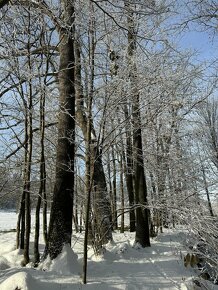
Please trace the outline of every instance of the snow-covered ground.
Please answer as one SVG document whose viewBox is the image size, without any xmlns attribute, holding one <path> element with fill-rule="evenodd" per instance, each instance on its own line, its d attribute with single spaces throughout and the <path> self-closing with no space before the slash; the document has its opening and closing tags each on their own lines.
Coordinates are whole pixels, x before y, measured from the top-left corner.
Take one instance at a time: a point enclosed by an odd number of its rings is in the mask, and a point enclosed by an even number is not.
<svg viewBox="0 0 218 290">
<path fill-rule="evenodd" d="M 218 289 L 218 286 L 213 285 L 202 281 L 206 288 L 199 288 L 193 283 L 193 279 L 197 277 L 195 270 L 191 268 L 185 268 L 183 262 L 183 255 L 185 252 L 183 245 L 185 237 L 184 231 L 180 230 L 168 230 L 151 241 L 152 247 L 143 249 L 141 248 L 133 248 L 134 237 L 134 233 L 125 232 L 124 234 L 114 233 L 114 241 L 106 246 L 106 250 L 103 256 L 96 257 L 92 248 L 89 249 L 88 256 L 88 284 L 83 286 L 81 277 L 82 273 L 82 264 L 83 238 L 82 234 L 73 233 L 72 244 L 73 251 L 66 246 L 63 252 L 56 260 L 51 262 L 48 260 L 36 270 L 29 265 L 25 269 L 20 266 L 22 259 L 22 253 L 15 249 L 15 239 L 16 233 L 6 231 L 16 228 L 16 213 L 0 212 L 0 290 L 74 290 L 78 289 L 97 290 L 113 290 L 118 289 L 127 290 L 136 290 L 140 289 L 153 290 L 161 289 L 170 290 L 178 289 L 182 290 L 201 289 Z M 40 249 L 43 251 L 42 239 Z"/>
</svg>

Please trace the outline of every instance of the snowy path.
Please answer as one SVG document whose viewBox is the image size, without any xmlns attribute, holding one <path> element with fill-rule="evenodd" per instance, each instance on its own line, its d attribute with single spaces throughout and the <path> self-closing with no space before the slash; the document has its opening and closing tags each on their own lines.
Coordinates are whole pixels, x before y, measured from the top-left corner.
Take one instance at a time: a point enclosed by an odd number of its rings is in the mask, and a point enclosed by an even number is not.
<svg viewBox="0 0 218 290">
<path fill-rule="evenodd" d="M 114 233 L 114 242 L 107 245 L 105 253 L 103 257 L 96 257 L 91 248 L 88 253 L 88 285 L 82 285 L 81 280 L 81 270 L 75 269 L 75 261 L 73 255 L 69 258 L 71 254 L 69 251 L 65 253 L 65 258 L 57 260 L 52 267 L 52 270 L 44 271 L 30 268 L 21 268 L 20 263 L 22 259 L 22 255 L 14 248 L 15 236 L 15 232 L 6 233 L 0 232 L 0 290 L 14 290 L 17 288 L 23 290 L 77 290 L 81 289 L 94 290 L 113 290 L 117 289 L 124 290 L 157 290 L 161 289 L 166 290 L 192 290 L 198 288 L 193 288 L 192 278 L 197 275 L 193 269 L 185 268 L 181 256 L 181 251 L 183 250 L 182 241 L 185 235 L 181 232 L 168 230 L 167 232 L 152 240 L 150 248 L 140 249 L 136 249 L 132 247 L 134 239 L 134 233 L 125 232 L 124 234 Z M 73 251 L 78 254 L 78 260 L 81 264 L 83 245 L 82 236 L 78 234 L 73 234 Z M 15 228 L 10 223 L 8 229 Z M 217 289 L 218 285 L 210 289 Z M 68 260 L 66 264 L 66 253 Z M 43 250 L 43 245 L 40 249 Z M 80 269 L 82 268 L 80 263 Z"/>
<path fill-rule="evenodd" d="M 110 289 L 124 289 L 128 290 L 145 289 L 173 289 L 182 289 L 182 285 L 185 280 L 190 280 L 192 274 L 188 269 L 184 268 L 182 260 L 180 258 L 180 248 L 181 246 L 179 242 L 171 241 L 174 235 L 163 234 L 160 240 L 153 241 L 151 248 L 141 249 L 135 249 L 131 247 L 131 244 L 124 242 L 115 243 L 115 246 L 108 246 L 108 251 L 105 255 L 105 260 L 101 261 L 101 265 L 98 265 L 98 263 L 90 262 L 89 267 L 89 277 L 95 276 L 90 280 L 95 282 L 97 277 L 101 282 L 102 281 L 107 285 L 113 285 L 114 288 L 107 288 Z M 126 234 L 126 239 L 132 235 L 130 234 Z M 119 238 L 122 238 L 120 234 Z"/>
</svg>

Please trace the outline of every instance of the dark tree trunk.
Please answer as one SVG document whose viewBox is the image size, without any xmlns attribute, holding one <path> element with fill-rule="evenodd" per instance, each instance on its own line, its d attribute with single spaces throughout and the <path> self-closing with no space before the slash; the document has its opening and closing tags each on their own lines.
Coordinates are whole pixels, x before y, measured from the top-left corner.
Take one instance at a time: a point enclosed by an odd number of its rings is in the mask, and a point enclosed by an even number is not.
<svg viewBox="0 0 218 290">
<path fill-rule="evenodd" d="M 2 8 L 9 3 L 9 0 L 0 0 L 0 10 Z"/>
<path fill-rule="evenodd" d="M 102 157 L 99 151 L 97 144 L 91 144 L 91 154 L 92 158 L 91 163 L 93 167 L 93 190 L 94 194 L 93 197 L 95 216 L 96 222 L 97 232 L 99 236 L 99 240 L 101 244 L 107 243 L 110 240 L 112 240 L 112 231 L 110 219 L 111 215 L 111 210 L 109 201 L 107 197 L 107 188 L 105 176 L 102 161 Z"/>
<path fill-rule="evenodd" d="M 46 187 L 43 193 L 43 235 L 45 243 L 45 245 L 47 244 L 48 236 L 47 218 L 47 200 Z M 46 182 L 46 172 L 45 174 L 45 184 Z M 46 186 L 46 185 L 47 184 L 43 185 Z"/>
<path fill-rule="evenodd" d="M 19 249 L 24 249 L 24 243 L 25 237 L 24 239 L 25 231 L 25 195 L 23 191 L 21 198 L 19 211 L 18 216 L 17 226 L 16 233 L 17 231 L 16 242 L 16 248 Z"/>
<path fill-rule="evenodd" d="M 39 248 L 39 241 L 40 221 L 40 211 L 42 200 L 43 198 L 43 204 L 46 204 L 46 198 L 45 201 L 46 195 L 46 174 L 45 163 L 44 148 L 44 144 L 45 122 L 45 97 L 44 93 L 42 93 L 40 99 L 40 143 L 41 147 L 40 166 L 40 184 L 37 203 L 36 207 L 35 224 L 35 229 L 34 250 L 34 261 L 35 265 L 37 265 L 40 259 Z M 47 213 L 43 211 L 43 232 L 44 236 L 45 244 L 47 243 L 47 226 L 45 227 L 47 224 L 47 220 L 44 220 L 44 216 L 45 214 L 45 218 Z"/>
<path fill-rule="evenodd" d="M 129 202 L 129 206 L 133 208 L 135 201 L 134 193 L 133 178 L 133 157 L 132 140 L 130 127 L 131 125 L 129 119 L 129 118 L 128 108 L 126 104 L 124 108 L 125 118 L 127 122 L 126 129 L 126 165 L 125 176 L 127 189 Z M 131 209 L 129 214 L 130 222 L 130 232 L 134 232 L 136 228 L 135 226 L 136 222 L 135 210 Z"/>
<path fill-rule="evenodd" d="M 126 133 L 126 153 L 125 151 L 124 144 L 122 136 L 122 129 L 120 129 L 120 133 L 121 139 L 120 138 L 121 146 L 120 167 L 120 177 L 121 199 L 122 208 L 121 221 L 121 231 L 124 231 L 124 182 L 123 178 L 125 174 L 126 185 L 128 196 L 129 205 L 130 209 L 129 213 L 130 227 L 130 232 L 134 232 L 135 230 L 135 209 L 132 208 L 134 205 L 135 200 L 134 196 L 133 175 L 133 161 L 132 163 L 133 157 L 132 143 L 131 130 L 131 125 L 127 104 L 124 104 L 125 125 Z M 118 121 L 119 125 L 121 125 L 121 121 L 119 117 L 118 116 Z"/>
<path fill-rule="evenodd" d="M 41 201 L 42 199 L 40 194 L 38 197 L 36 208 L 35 215 L 35 229 L 34 246 L 34 266 L 37 266 L 40 260 L 39 247 L 39 239 L 40 221 L 40 215 Z"/>
<path fill-rule="evenodd" d="M 75 185 L 74 201 L 74 208 L 73 217 L 74 227 L 75 225 L 75 230 L 78 234 L 79 231 L 79 227 L 78 214 L 78 201 L 79 203 L 78 198 L 78 179 L 76 176 Z"/>
<path fill-rule="evenodd" d="M 135 242 L 140 244 L 143 247 L 150 246 L 149 224 L 148 215 L 148 209 L 146 208 L 147 202 L 147 187 L 144 170 L 144 166 L 142 144 L 141 120 L 140 113 L 140 108 L 139 95 L 137 87 L 137 71 L 136 64 L 134 60 L 136 52 L 136 36 L 134 22 L 134 18 L 132 6 L 130 3 L 126 4 L 127 12 L 128 39 L 128 52 L 129 72 L 129 76 L 131 84 L 132 108 L 133 135 L 133 143 L 135 163 L 134 167 L 135 191 L 135 202 L 140 205 L 136 209 L 136 231 Z"/>
<path fill-rule="evenodd" d="M 113 172 L 113 180 L 112 182 L 113 186 L 112 203 L 112 207 L 113 221 L 114 229 L 117 229 L 118 226 L 117 221 L 117 194 L 116 177 L 117 173 L 116 172 L 116 163 L 115 151 L 113 144 L 112 146 L 112 156 Z"/>
<path fill-rule="evenodd" d="M 150 237 L 149 222 L 148 215 L 149 217 L 148 209 L 143 207 L 147 205 L 147 186 L 145 178 L 144 170 L 144 166 L 142 150 L 142 145 L 141 130 L 138 123 L 137 127 L 135 128 L 134 137 L 134 141 L 133 145 L 136 150 L 135 177 L 135 202 L 140 205 L 136 210 L 136 231 L 135 242 L 140 244 L 143 247 L 150 246 Z M 139 107 L 135 105 L 134 111 L 139 115 Z"/>
<path fill-rule="evenodd" d="M 110 157 L 110 152 L 108 149 L 107 154 L 107 172 L 108 176 L 109 192 L 109 197 L 110 201 L 111 209 L 113 209 L 113 200 L 112 189 L 111 174 Z M 112 215 L 111 217 L 111 224 L 112 222 Z"/>
<path fill-rule="evenodd" d="M 123 173 L 123 155 L 125 154 L 121 154 L 120 157 L 120 183 L 121 199 L 121 221 L 120 232 L 123 233 L 124 233 L 124 206 L 125 206 L 124 203 L 124 190 Z"/>
<path fill-rule="evenodd" d="M 92 171 L 91 176 L 92 176 L 93 194 L 94 219 L 95 221 L 94 228 L 95 226 L 95 239 L 99 241 L 100 244 L 106 243 L 112 239 L 112 232 L 110 218 L 111 220 L 111 210 L 110 205 L 107 194 L 107 187 L 104 170 L 102 162 L 102 155 L 99 149 L 99 144 L 95 132 L 92 117 L 90 121 L 91 131 L 90 158 Z M 88 120 L 84 104 L 84 99 L 81 78 L 81 67 L 80 50 L 78 41 L 77 40 L 76 55 L 76 70 L 75 74 L 76 78 L 76 106 L 77 108 L 76 115 L 78 123 L 83 133 L 86 144 L 87 142 L 87 128 Z"/>
<path fill-rule="evenodd" d="M 55 183 L 51 210 L 47 244 L 44 256 L 49 255 L 51 259 L 56 258 L 61 252 L 65 244 L 71 244 L 72 228 L 73 204 L 74 182 L 74 155 L 75 147 L 74 143 L 75 135 L 75 101 L 74 78 L 74 6 L 74 1 L 62 0 L 63 17 L 66 27 L 59 30 L 59 34 L 60 42 L 59 47 L 60 57 L 59 78 L 60 108 L 58 128 L 58 136 Z"/>
<path fill-rule="evenodd" d="M 25 184 L 27 176 L 27 171 L 28 151 L 28 106 L 21 86 L 21 96 L 22 98 L 25 111 L 25 134 L 24 153 L 24 164 L 23 183 L 23 190 L 20 202 L 20 206 L 19 210 L 17 226 L 17 234 L 16 243 L 17 249 L 19 248 L 23 250 L 24 249 L 25 241 L 25 223 L 26 225 L 25 216 Z"/>
<path fill-rule="evenodd" d="M 91 202 L 92 176 L 93 171 L 91 161 L 91 130 L 92 126 L 91 122 L 92 118 L 92 107 L 94 87 L 94 63 L 95 59 L 94 58 L 95 50 L 94 27 L 94 21 L 95 23 L 93 5 L 94 4 L 90 3 L 90 29 L 89 31 L 90 45 L 89 49 L 90 53 L 90 59 L 89 59 L 91 71 L 91 79 L 90 92 L 88 98 L 87 124 L 86 131 L 86 137 L 85 135 L 86 143 L 86 182 L 85 180 L 86 186 L 86 191 L 87 195 L 86 196 L 85 219 L 85 224 L 84 245 L 83 268 L 83 283 L 86 284 L 87 282 L 87 265 L 88 243 L 88 239 L 92 239 L 91 222 L 90 218 Z"/>
<path fill-rule="evenodd" d="M 25 165 L 26 167 L 24 179 L 24 186 L 23 190 L 25 203 L 25 229 L 24 250 L 24 259 L 22 263 L 24 266 L 29 263 L 29 245 L 30 241 L 31 221 L 31 215 L 30 194 L 30 180 L 31 170 L 32 150 L 32 116 L 29 116 L 28 119 L 28 129 L 27 156 L 27 161 Z M 32 104 L 29 107 L 29 114 L 31 115 L 32 108 Z M 30 103 L 33 103 L 31 99 Z M 24 218 L 24 216 L 21 217 Z"/>
<path fill-rule="evenodd" d="M 28 29 L 27 37 L 28 35 L 27 49 L 28 53 L 27 58 L 28 74 L 30 78 L 27 84 L 28 91 L 27 98 L 25 95 L 21 86 L 22 97 L 24 105 L 25 111 L 25 151 L 24 180 L 22 200 L 21 209 L 21 218 L 22 222 L 21 237 L 21 241 L 24 235 L 24 258 L 21 264 L 24 266 L 29 263 L 30 259 L 29 254 L 30 236 L 31 230 L 31 202 L 30 197 L 31 175 L 32 152 L 33 142 L 33 131 L 32 127 L 33 119 L 32 112 L 33 114 L 33 95 L 32 80 L 33 72 L 31 56 L 30 49 L 31 51 L 31 32 L 30 34 L 31 26 L 31 9 L 32 8 L 28 7 L 28 20 L 27 31 Z M 22 247 L 23 240 L 19 246 Z"/>
<path fill-rule="evenodd" d="M 31 230 L 31 213 L 30 196 L 30 185 L 28 182 L 25 186 L 25 218 L 26 222 L 25 233 L 24 253 L 24 257 L 23 264 L 24 265 L 28 264 L 30 260 L 29 255 L 30 234 Z"/>
</svg>

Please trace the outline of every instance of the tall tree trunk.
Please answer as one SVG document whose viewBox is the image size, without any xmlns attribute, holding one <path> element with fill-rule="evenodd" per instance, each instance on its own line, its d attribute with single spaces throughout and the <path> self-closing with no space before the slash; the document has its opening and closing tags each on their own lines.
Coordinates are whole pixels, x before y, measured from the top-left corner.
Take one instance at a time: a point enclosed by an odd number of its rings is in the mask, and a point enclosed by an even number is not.
<svg viewBox="0 0 218 290">
<path fill-rule="evenodd" d="M 134 192 L 134 188 L 133 179 L 134 181 L 133 174 L 133 153 L 132 142 L 131 131 L 130 126 L 131 126 L 130 122 L 130 118 L 127 105 L 125 103 L 124 108 L 124 109 L 126 124 L 126 165 L 125 176 L 127 189 L 129 202 L 129 206 L 133 208 L 135 201 Z M 136 221 L 135 210 L 131 209 L 129 214 L 130 224 L 130 232 L 134 232 L 136 228 Z"/>
<path fill-rule="evenodd" d="M 51 209 L 50 220 L 48 235 L 48 240 L 44 255 L 45 256 L 49 255 L 51 259 L 56 258 L 61 252 L 65 244 L 71 244 L 72 228 L 73 204 L 74 182 L 74 160 L 75 146 L 74 142 L 75 138 L 75 105 L 74 72 L 74 67 L 75 63 L 74 56 L 74 0 L 69 1 L 65 0 L 61 0 L 62 10 L 62 21 L 66 24 L 59 31 L 60 44 L 59 45 L 60 59 L 59 76 L 59 91 L 60 109 L 58 127 L 58 138 L 56 164 L 56 172 L 54 189 Z"/>
<path fill-rule="evenodd" d="M 25 133 L 24 152 L 24 163 L 23 182 L 23 190 L 20 202 L 19 214 L 18 215 L 17 228 L 16 247 L 23 250 L 24 249 L 25 239 L 25 192 L 24 188 L 25 180 L 27 175 L 27 171 L 28 151 L 28 105 L 25 96 L 22 86 L 20 86 L 21 96 L 23 103 L 24 107 L 25 119 L 25 125 L 24 123 L 25 129 Z"/>
<path fill-rule="evenodd" d="M 150 214 L 150 235 L 151 237 L 155 237 L 157 235 L 159 226 L 159 211 L 156 211 L 158 210 L 154 208 L 152 211 L 153 211 L 153 216 L 151 216 L 151 211 Z M 156 191 L 156 187 L 153 174 L 154 173 L 150 172 L 151 191 L 152 206 L 153 205 L 157 202 Z"/>
<path fill-rule="evenodd" d="M 94 55 L 95 48 L 94 41 L 94 24 L 95 20 L 94 15 L 93 5 L 90 1 L 90 21 L 89 30 L 90 46 L 89 51 L 90 49 L 90 59 L 89 59 L 91 71 L 91 79 L 90 92 L 88 98 L 88 105 L 87 120 L 86 141 L 86 191 L 87 195 L 86 196 L 85 219 L 85 226 L 84 245 L 83 268 L 83 283 L 86 284 L 87 282 L 87 253 L 88 239 L 90 234 L 92 240 L 92 232 L 89 234 L 89 230 L 91 230 L 90 212 L 91 208 L 91 198 L 92 182 L 93 180 L 92 175 L 93 169 L 90 167 L 92 166 L 90 152 L 91 154 L 91 132 L 92 126 L 91 122 L 92 118 L 92 107 L 94 87 L 94 60 L 95 62 Z"/>
<path fill-rule="evenodd" d="M 95 223 L 95 229 L 97 236 L 94 238 L 97 238 L 101 244 L 106 243 L 112 239 L 112 232 L 110 218 L 111 220 L 111 211 L 110 204 L 108 199 L 106 179 L 102 162 L 102 155 L 99 148 L 99 143 L 96 137 L 92 117 L 90 121 L 91 131 L 91 142 L 90 147 L 91 167 L 93 171 L 91 174 L 93 181 L 92 183 L 93 187 L 93 202 L 96 225 Z M 87 144 L 87 125 L 88 121 L 84 104 L 84 99 L 81 78 L 81 61 L 80 54 L 79 41 L 77 41 L 76 48 L 76 70 L 75 74 L 76 78 L 76 106 L 77 108 L 76 115 L 78 123 L 83 133 L 84 138 Z"/>
<path fill-rule="evenodd" d="M 40 143 L 41 147 L 40 166 L 40 183 L 36 208 L 35 221 L 35 229 L 34 250 L 34 261 L 35 265 L 37 265 L 40 259 L 39 248 L 39 242 L 40 220 L 40 213 L 41 203 L 43 199 L 43 204 L 46 204 L 46 173 L 45 164 L 44 145 L 45 123 L 45 96 L 44 92 L 41 93 L 40 102 Z M 47 243 L 47 222 L 46 218 L 44 221 L 44 215 L 46 216 L 47 213 L 43 211 L 43 232 L 44 236 L 45 244 Z"/>
<path fill-rule="evenodd" d="M 123 173 L 124 170 L 123 165 L 123 158 L 124 152 L 120 154 L 120 184 L 121 200 L 121 220 L 120 233 L 124 233 L 124 227 L 125 229 L 124 220 L 124 205 L 125 207 L 124 200 L 125 202 L 124 197 L 124 190 Z"/>
<path fill-rule="evenodd" d="M 116 177 L 117 173 L 116 166 L 116 162 L 115 149 L 113 145 L 111 147 L 112 152 L 112 156 L 113 172 L 113 180 L 112 182 L 113 186 L 112 203 L 112 207 L 113 221 L 114 229 L 117 229 L 118 226 L 117 221 L 117 194 Z"/>
<path fill-rule="evenodd" d="M 75 174 L 76 181 L 75 179 L 75 185 L 74 189 L 75 187 L 74 200 L 74 205 L 73 220 L 75 228 L 76 233 L 80 232 L 79 231 L 78 225 L 79 227 L 78 218 L 78 202 L 79 204 L 78 197 L 78 189 L 79 191 L 78 184 L 78 172 L 75 173 Z M 76 164 L 75 167 L 77 167 Z M 77 169 L 75 170 L 77 171 Z"/>
<path fill-rule="evenodd" d="M 120 167 L 121 173 L 120 172 L 121 193 L 121 201 L 123 209 L 124 207 L 124 186 L 123 175 L 125 175 L 126 185 L 128 195 L 129 207 L 132 208 L 134 205 L 135 200 L 134 195 L 133 174 L 133 155 L 132 144 L 131 127 L 130 116 L 128 110 L 127 104 L 125 102 L 124 107 L 125 124 L 126 138 L 126 154 L 125 151 L 124 144 L 122 136 L 121 121 L 119 117 L 118 118 L 118 123 L 120 127 L 120 132 L 121 140 L 120 138 L 121 148 Z M 129 212 L 130 232 L 134 232 L 135 230 L 135 209 L 129 209 L 131 210 Z M 121 216 L 121 225 L 122 226 L 124 231 L 124 212 Z"/>
<path fill-rule="evenodd" d="M 30 79 L 28 83 L 28 92 L 27 103 L 28 103 L 27 118 L 27 161 L 26 166 L 24 186 L 25 198 L 25 232 L 24 255 L 24 259 L 22 263 L 24 265 L 28 264 L 30 259 L 29 256 L 30 233 L 31 231 L 31 216 L 30 193 L 30 189 L 31 171 L 32 155 L 33 135 L 32 124 L 33 100 L 32 77 L 32 67 L 30 50 L 31 48 L 30 30 L 31 24 L 31 15 L 29 10 L 28 19 L 28 35 L 29 37 L 27 46 L 28 54 L 28 72 L 30 76 Z"/>
<path fill-rule="evenodd" d="M 112 189 L 111 174 L 111 169 L 110 160 L 111 162 L 110 156 L 110 152 L 111 151 L 107 150 L 107 170 L 108 178 L 109 190 L 109 194 L 111 209 L 113 209 L 113 200 Z M 112 216 L 111 218 L 111 223 L 112 221 Z"/>
<path fill-rule="evenodd" d="M 143 247 L 150 246 L 149 226 L 148 211 L 146 207 L 147 203 L 147 187 L 144 170 L 144 165 L 142 145 L 141 120 L 140 114 L 140 110 L 139 93 L 137 87 L 137 70 L 135 61 L 136 49 L 136 37 L 135 28 L 132 5 L 129 2 L 127 5 L 126 3 L 127 13 L 128 39 L 128 52 L 129 72 L 129 76 L 131 84 L 132 110 L 133 134 L 133 147 L 135 151 L 135 162 L 134 166 L 135 178 L 135 202 L 139 205 L 136 210 L 136 231 L 135 242 L 140 244 Z"/>
</svg>

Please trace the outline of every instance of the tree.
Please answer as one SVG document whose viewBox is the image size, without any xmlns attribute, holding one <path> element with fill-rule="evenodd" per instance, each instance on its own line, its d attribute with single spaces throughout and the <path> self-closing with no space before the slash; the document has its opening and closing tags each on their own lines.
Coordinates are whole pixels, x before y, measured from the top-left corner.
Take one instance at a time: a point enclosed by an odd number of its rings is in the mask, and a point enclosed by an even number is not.
<svg viewBox="0 0 218 290">
<path fill-rule="evenodd" d="M 86 110 L 85 105 L 85 99 L 90 99 L 90 97 L 93 93 L 94 77 L 93 70 L 91 75 L 90 84 L 91 88 L 88 96 L 85 96 L 82 84 L 81 73 L 81 55 L 80 40 L 78 40 L 76 46 L 76 106 L 77 108 L 76 113 L 76 117 L 79 125 L 81 129 L 86 143 L 88 142 L 87 139 L 88 134 L 87 128 L 87 124 L 91 123 L 91 142 L 89 151 L 91 156 L 91 167 L 92 171 L 91 174 L 92 178 L 93 194 L 93 199 L 94 217 L 93 221 L 95 222 L 94 227 L 97 233 L 94 233 L 94 237 L 99 240 L 100 245 L 106 243 L 112 239 L 112 229 L 110 219 L 111 214 L 111 210 L 108 199 L 107 194 L 107 187 L 105 175 L 103 166 L 102 161 L 102 155 L 101 151 L 99 147 L 99 138 L 97 138 L 94 126 L 92 115 L 90 115 L 91 120 L 88 119 Z M 93 56 L 91 61 L 95 61 Z M 94 65 L 92 63 L 92 69 L 94 69 Z M 94 46 L 92 50 L 94 54 Z"/>
<path fill-rule="evenodd" d="M 134 167 L 135 191 L 135 201 L 138 206 L 136 209 L 136 231 L 135 242 L 140 244 L 143 247 L 150 246 L 149 227 L 148 213 L 147 202 L 147 187 L 144 170 L 143 150 L 142 145 L 141 121 L 140 112 L 139 93 L 137 87 L 137 69 L 135 61 L 136 47 L 136 34 L 133 13 L 134 11 L 130 1 L 130 4 L 126 4 L 127 14 L 128 40 L 128 56 L 129 66 L 130 88 L 130 94 L 132 102 L 132 111 L 133 133 L 133 143 L 135 163 Z"/>
<path fill-rule="evenodd" d="M 206 146 L 209 157 L 211 161 L 217 169 L 218 167 L 218 104 L 217 100 L 212 98 L 211 100 L 209 99 L 199 105 L 198 114 L 200 118 L 200 121 L 204 129 L 204 134 L 205 138 L 201 140 L 204 141 L 204 145 Z"/>
<path fill-rule="evenodd" d="M 61 252 L 65 244 L 71 244 L 72 227 L 73 205 L 74 183 L 74 164 L 75 142 L 75 88 L 74 71 L 75 67 L 74 46 L 74 34 L 75 30 L 74 23 L 74 0 L 70 1 L 65 0 L 61 1 L 63 14 L 62 15 L 63 26 L 58 28 L 60 44 L 59 45 L 60 61 L 58 78 L 59 80 L 59 91 L 60 109 L 58 127 L 58 138 L 56 164 L 56 170 L 55 183 L 52 202 L 48 235 L 48 239 L 44 255 L 45 256 L 49 255 L 51 259 L 56 258 Z"/>
<path fill-rule="evenodd" d="M 41 86 L 40 106 L 39 111 L 40 109 L 40 145 L 41 149 L 40 156 L 40 183 L 37 202 L 36 207 L 35 224 L 35 228 L 34 251 L 34 262 L 36 266 L 40 260 L 39 245 L 40 223 L 40 213 L 41 203 L 43 203 L 43 232 L 45 244 L 47 244 L 47 206 L 46 183 L 46 174 L 45 141 L 45 114 L 46 96 L 47 74 L 43 80 L 42 79 Z M 45 33 L 43 28 L 42 31 L 42 38 L 41 40 L 44 44 L 45 40 Z M 47 58 L 46 63 L 46 71 L 48 71 L 49 62 Z M 41 55 L 42 63 L 44 58 L 43 54 Z"/>
<path fill-rule="evenodd" d="M 215 0 L 193 0 L 186 3 L 190 14 L 188 22 L 191 21 L 197 22 L 199 24 L 206 30 L 211 30 L 215 35 L 217 32 L 218 18 L 217 1 Z"/>
<path fill-rule="evenodd" d="M 73 209 L 75 225 L 78 226 L 78 207 L 82 208 L 80 216 L 81 221 L 86 210 L 85 225 L 84 260 L 84 283 L 86 283 L 87 259 L 87 243 L 92 243 L 96 254 L 103 253 L 104 244 L 112 239 L 112 226 L 118 227 L 117 217 L 121 215 L 121 231 L 125 232 L 124 215 L 129 210 L 130 220 L 130 231 L 136 231 L 135 242 L 145 247 L 150 245 L 149 233 L 152 232 L 152 223 L 156 226 L 175 226 L 179 222 L 189 224 L 196 232 L 200 229 L 205 237 L 206 224 L 211 226 L 212 214 L 209 197 L 210 216 L 201 195 L 204 187 L 208 198 L 211 177 L 206 168 L 204 159 L 200 164 L 190 126 L 198 119 L 193 109 L 208 96 L 204 93 L 202 82 L 203 68 L 193 64 L 191 54 L 176 50 L 167 29 L 172 24 L 171 10 L 166 9 L 165 2 L 141 1 L 77 1 L 61 0 L 54 5 L 43 1 L 10 1 L 11 5 L 5 10 L 8 1 L 0 0 L 0 6 L 3 10 L 0 40 L 1 77 L 0 84 L 1 131 L 0 142 L 5 145 L 1 149 L 3 162 L 7 161 L 12 169 L 9 175 L 18 171 L 15 167 L 18 163 L 24 175 L 18 226 L 18 246 L 25 249 L 24 266 L 29 260 L 30 212 L 30 201 L 36 208 L 35 253 L 35 265 L 40 261 L 39 250 L 39 216 L 41 204 L 46 197 L 46 187 L 53 187 L 53 196 L 51 204 L 51 213 L 48 236 L 46 230 L 46 205 L 44 209 L 45 258 L 48 254 L 52 260 L 60 254 L 65 244 L 71 244 Z M 205 129 L 204 136 L 206 142 L 200 143 L 201 150 L 207 151 L 212 169 L 217 168 L 217 137 L 216 110 L 210 110 L 204 105 L 201 123 Z M 74 199 L 74 187 L 80 188 Z M 197 225 L 198 219 L 204 223 L 202 228 Z M 77 173 L 75 171 L 75 157 L 77 162 Z M 207 3 L 197 0 L 191 3 Z M 3 191 L 6 187 L 3 177 Z M 192 216 L 195 223 L 190 223 Z"/>
</svg>

